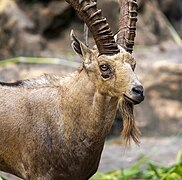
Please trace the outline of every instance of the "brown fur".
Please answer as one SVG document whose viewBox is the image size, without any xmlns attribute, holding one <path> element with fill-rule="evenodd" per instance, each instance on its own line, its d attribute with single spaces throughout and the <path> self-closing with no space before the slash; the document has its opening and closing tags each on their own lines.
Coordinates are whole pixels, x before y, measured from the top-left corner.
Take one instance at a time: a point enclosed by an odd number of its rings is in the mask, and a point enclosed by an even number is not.
<svg viewBox="0 0 182 180">
<path fill-rule="evenodd" d="M 88 49 L 85 45 L 79 42 L 81 52 L 80 56 L 83 60 L 83 64 L 80 70 L 64 78 L 51 75 L 45 75 L 40 78 L 36 79 L 22 81 L 18 84 L 13 86 L 4 83 L 0 88 L 0 170 L 11 173 L 24 179 L 39 180 L 85 180 L 92 176 L 96 171 L 98 166 L 105 139 L 113 123 L 119 101 L 120 103 L 120 108 L 124 121 L 123 137 L 128 141 L 131 136 L 138 143 L 138 131 L 135 126 L 133 117 L 132 106 L 125 101 L 123 94 L 127 94 L 127 96 L 133 97 L 131 90 L 133 86 L 140 84 L 133 71 L 135 62 L 132 56 L 125 52 L 121 52 L 113 56 L 100 55 L 99 58 L 97 50 Z M 108 65 L 110 69 L 106 71 L 101 71 L 100 66 L 103 63 Z"/>
<path fill-rule="evenodd" d="M 135 123 L 133 111 L 133 104 L 132 104 L 129 102 L 125 100 L 123 100 L 123 101 L 119 103 L 119 110 L 123 119 L 123 128 L 122 133 L 121 135 L 124 140 L 125 144 L 130 144 L 131 140 L 132 138 L 133 140 L 136 144 L 139 144 L 139 137 L 141 133 L 140 132 Z"/>
</svg>

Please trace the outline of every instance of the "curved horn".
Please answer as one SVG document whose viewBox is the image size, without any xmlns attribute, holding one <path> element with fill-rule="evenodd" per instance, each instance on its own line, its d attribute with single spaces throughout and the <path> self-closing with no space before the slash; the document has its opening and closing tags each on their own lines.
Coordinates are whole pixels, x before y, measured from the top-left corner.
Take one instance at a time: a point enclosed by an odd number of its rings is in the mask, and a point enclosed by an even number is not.
<svg viewBox="0 0 182 180">
<path fill-rule="evenodd" d="M 137 4 L 137 0 L 120 0 L 120 12 L 119 27 L 119 31 L 117 37 L 117 43 L 124 48 L 127 52 L 132 53 L 134 44 L 135 33 L 136 29 L 137 15 L 137 10 L 138 6 Z"/>
<path fill-rule="evenodd" d="M 114 39 L 113 33 L 112 33 L 106 20 L 102 15 L 100 10 L 97 9 L 96 2 L 93 2 L 93 0 L 66 0 L 78 13 L 87 25 L 89 29 L 92 33 L 94 38 L 100 55 L 104 54 L 109 55 L 117 54 L 119 51 L 119 50 L 116 43 Z"/>
</svg>

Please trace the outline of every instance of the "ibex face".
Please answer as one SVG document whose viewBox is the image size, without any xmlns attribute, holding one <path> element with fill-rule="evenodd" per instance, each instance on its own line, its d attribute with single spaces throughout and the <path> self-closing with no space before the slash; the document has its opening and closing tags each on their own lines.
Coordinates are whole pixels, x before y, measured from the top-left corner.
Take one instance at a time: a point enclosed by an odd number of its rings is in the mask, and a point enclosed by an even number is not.
<svg viewBox="0 0 182 180">
<path fill-rule="evenodd" d="M 90 49 L 81 42 L 75 36 L 72 31 L 71 36 L 73 40 L 72 47 L 78 53 L 83 60 L 83 67 L 86 71 L 91 80 L 95 85 L 98 91 L 103 94 L 113 97 L 117 97 L 128 100 L 133 104 L 137 104 L 144 100 L 143 89 L 142 85 L 138 80 L 134 71 L 136 62 L 132 55 L 130 54 L 120 47 L 120 52 L 112 56 L 108 55 L 102 55 L 98 56 L 99 54 L 96 48 L 94 49 Z"/>
<path fill-rule="evenodd" d="M 116 55 L 111 57 L 109 56 L 103 55 L 99 57 L 98 58 L 98 64 L 100 76 L 100 77 L 97 78 L 101 81 L 98 82 L 99 89 L 100 89 L 102 93 L 106 93 L 110 96 L 114 96 L 121 97 L 125 98 L 130 101 L 134 104 L 140 103 L 144 98 L 143 93 L 143 89 L 134 72 L 135 65 L 135 61 L 134 59 L 129 53 L 125 52 L 126 53 L 119 53 Z M 138 88 L 141 87 L 141 91 L 137 92 L 134 91 L 134 89 Z"/>
</svg>

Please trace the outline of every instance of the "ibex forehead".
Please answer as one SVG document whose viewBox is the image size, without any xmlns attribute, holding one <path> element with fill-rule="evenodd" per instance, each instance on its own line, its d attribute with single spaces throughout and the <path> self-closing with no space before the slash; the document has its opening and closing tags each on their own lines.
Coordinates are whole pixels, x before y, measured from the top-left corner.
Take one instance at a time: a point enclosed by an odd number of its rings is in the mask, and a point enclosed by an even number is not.
<svg viewBox="0 0 182 180">
<path fill-rule="evenodd" d="M 129 63 L 132 64 L 136 64 L 135 58 L 130 54 L 130 53 L 127 52 L 123 53 L 123 59 L 124 61 Z"/>
<path fill-rule="evenodd" d="M 98 61 L 106 60 L 107 62 L 107 60 L 110 61 L 119 61 L 126 62 L 130 64 L 135 64 L 136 62 L 134 58 L 130 53 L 126 52 L 122 53 L 124 52 L 120 52 L 120 53 L 110 56 L 104 55 L 102 55 L 98 57 Z"/>
</svg>

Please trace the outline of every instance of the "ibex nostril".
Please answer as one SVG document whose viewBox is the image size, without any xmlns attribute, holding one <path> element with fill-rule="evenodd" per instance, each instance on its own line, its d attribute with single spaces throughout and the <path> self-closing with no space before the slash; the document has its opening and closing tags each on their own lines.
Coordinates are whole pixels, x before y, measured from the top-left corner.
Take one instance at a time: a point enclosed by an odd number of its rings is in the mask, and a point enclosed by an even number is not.
<svg viewBox="0 0 182 180">
<path fill-rule="evenodd" d="M 137 86 L 136 86 L 132 88 L 132 92 L 133 92 L 138 95 L 143 95 L 143 90 L 144 92 L 143 87 L 144 86 L 139 85 Z"/>
</svg>

